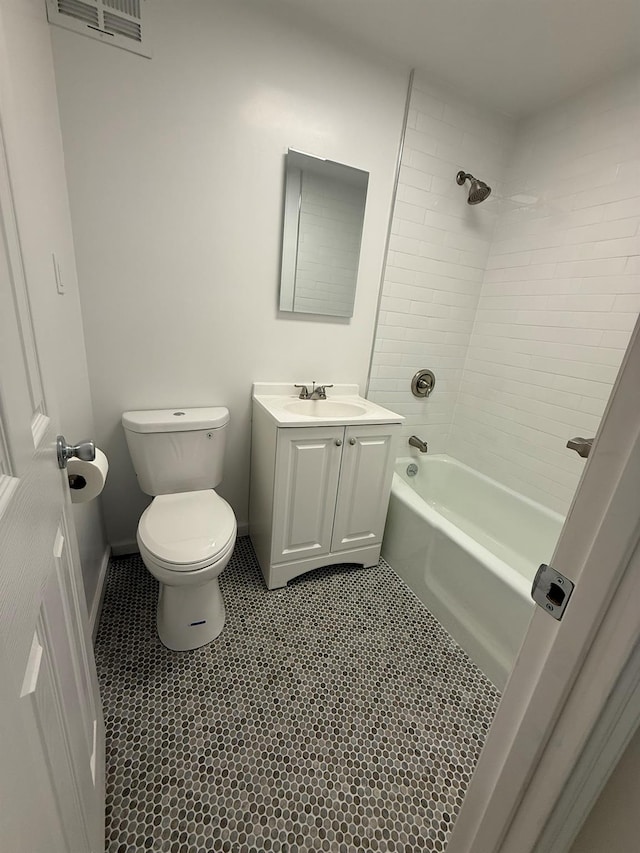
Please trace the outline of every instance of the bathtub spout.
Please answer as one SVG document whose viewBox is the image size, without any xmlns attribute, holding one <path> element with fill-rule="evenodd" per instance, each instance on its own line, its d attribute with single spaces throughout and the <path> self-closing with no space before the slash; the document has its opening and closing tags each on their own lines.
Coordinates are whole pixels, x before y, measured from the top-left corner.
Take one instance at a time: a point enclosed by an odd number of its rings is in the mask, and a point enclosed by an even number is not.
<svg viewBox="0 0 640 853">
<path fill-rule="evenodd" d="M 414 435 L 409 438 L 408 443 L 409 445 L 418 449 L 422 453 L 428 453 L 428 446 L 426 441 L 422 441 L 421 439 Z"/>
</svg>

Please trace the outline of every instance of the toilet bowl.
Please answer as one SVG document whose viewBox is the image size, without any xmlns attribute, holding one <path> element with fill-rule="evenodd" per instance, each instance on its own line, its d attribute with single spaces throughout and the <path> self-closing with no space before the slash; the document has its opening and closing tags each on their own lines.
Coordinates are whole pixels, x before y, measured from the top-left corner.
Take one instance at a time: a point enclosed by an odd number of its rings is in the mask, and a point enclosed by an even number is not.
<svg viewBox="0 0 640 853">
<path fill-rule="evenodd" d="M 159 637 L 165 646 L 176 651 L 195 649 L 215 639 L 224 627 L 225 609 L 218 578 L 232 556 L 237 534 L 237 526 L 232 507 L 213 490 L 221 482 L 226 428 L 230 413 L 223 407 L 169 410 L 137 411 L 124 412 L 122 420 L 131 457 L 141 489 L 154 498 L 140 518 L 137 531 L 137 542 L 145 567 L 160 582 L 156 623 Z"/>
<path fill-rule="evenodd" d="M 212 490 L 157 496 L 141 517 L 137 532 L 137 541 L 144 564 L 160 584 L 156 622 L 158 635 L 163 644 L 172 650 L 185 651 L 207 644 L 217 637 L 224 627 L 225 609 L 218 578 L 232 556 L 237 534 L 236 518 L 230 506 Z"/>
</svg>

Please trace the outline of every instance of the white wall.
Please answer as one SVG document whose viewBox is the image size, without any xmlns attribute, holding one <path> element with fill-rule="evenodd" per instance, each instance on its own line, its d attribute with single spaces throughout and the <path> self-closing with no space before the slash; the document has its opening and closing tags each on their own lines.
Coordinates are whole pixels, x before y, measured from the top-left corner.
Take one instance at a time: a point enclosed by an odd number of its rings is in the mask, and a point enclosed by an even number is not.
<svg viewBox="0 0 640 853">
<path fill-rule="evenodd" d="M 571 436 L 594 436 L 640 308 L 640 161 L 637 148 L 640 135 L 640 71 L 607 82 L 520 124 L 490 253 L 468 353 L 449 448 L 454 455 L 504 483 L 560 512 L 567 512 L 585 462 L 564 446 Z"/>
<path fill-rule="evenodd" d="M 638 849 L 638 839 L 640 835 L 640 812 L 638 808 L 638 794 L 640 783 L 640 729 L 632 738 L 588 816 L 571 848 L 570 853 L 630 853 Z"/>
<path fill-rule="evenodd" d="M 262 380 L 366 383 L 368 363 L 407 81 L 406 70 L 387 67 L 354 47 L 297 30 L 258 4 L 195 0 L 187 4 L 158 0 L 143 7 L 155 54 L 150 61 L 60 29 L 52 30 L 62 126 L 98 440 L 111 458 L 110 480 L 104 498 L 109 541 L 122 547 L 134 542 L 137 520 L 148 500 L 137 487 L 120 424 L 121 411 L 134 408 L 225 404 L 230 408 L 231 421 L 222 494 L 231 501 L 241 525 L 247 522 L 251 382 Z M 289 146 L 370 171 L 359 280 L 353 320 L 322 320 L 277 312 L 285 151 Z"/>
<path fill-rule="evenodd" d="M 415 434 L 428 441 L 431 452 L 446 452 L 455 407 L 493 231 L 499 207 L 500 182 L 512 144 L 513 123 L 505 116 L 489 112 L 416 74 L 413 85 L 403 157 L 375 346 L 369 397 L 406 415 L 403 435 Z M 467 205 L 469 183 L 458 187 L 455 177 L 458 171 L 471 172 L 491 185 L 495 194 L 478 207 Z M 437 389 L 428 400 L 418 400 L 410 392 L 412 374 L 424 367 L 436 372 Z"/>
<path fill-rule="evenodd" d="M 5 127 L 7 155 L 15 190 L 16 214 L 49 412 L 57 419 L 66 438 L 72 442 L 94 437 L 94 429 L 67 192 L 49 32 L 44 5 L 40 0 L 22 0 L 6 5 L 3 21 L 5 32 L 4 44 L 13 73 L 11 80 L 3 81 L 7 88 L 5 95 L 14 99 L 13 120 Z M 106 543 L 99 501 L 74 507 L 73 515 L 78 536 L 87 604 L 91 609 L 97 589 L 98 576 L 106 555 Z M 57 294 L 52 257 L 54 251 L 57 257 L 66 293 Z"/>
</svg>

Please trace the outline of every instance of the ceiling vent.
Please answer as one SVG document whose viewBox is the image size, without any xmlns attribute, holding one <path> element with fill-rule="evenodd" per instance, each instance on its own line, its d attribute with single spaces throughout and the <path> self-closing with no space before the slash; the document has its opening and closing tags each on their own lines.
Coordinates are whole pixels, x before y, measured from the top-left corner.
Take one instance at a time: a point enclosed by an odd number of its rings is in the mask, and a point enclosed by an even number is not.
<svg viewBox="0 0 640 853">
<path fill-rule="evenodd" d="M 49 23 L 60 26 L 112 45 L 148 57 L 152 55 L 147 40 L 144 35 L 141 7 L 143 0 L 46 0 L 47 12 Z"/>
</svg>

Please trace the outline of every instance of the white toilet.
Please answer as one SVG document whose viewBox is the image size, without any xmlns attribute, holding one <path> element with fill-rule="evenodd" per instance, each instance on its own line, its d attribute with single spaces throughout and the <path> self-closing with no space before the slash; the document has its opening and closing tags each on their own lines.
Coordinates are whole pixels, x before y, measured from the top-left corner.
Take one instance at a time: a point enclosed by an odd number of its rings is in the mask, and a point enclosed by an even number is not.
<svg viewBox="0 0 640 853">
<path fill-rule="evenodd" d="M 234 513 L 229 504 L 213 490 L 222 480 L 226 427 L 229 421 L 229 411 L 223 407 L 124 412 L 122 421 L 131 457 L 141 489 L 155 498 L 139 519 L 137 539 L 143 563 L 160 583 L 157 616 L 158 635 L 165 646 L 178 651 L 194 649 L 210 642 L 223 631 L 225 610 L 218 577 L 229 561 L 236 541 L 237 525 Z"/>
</svg>

